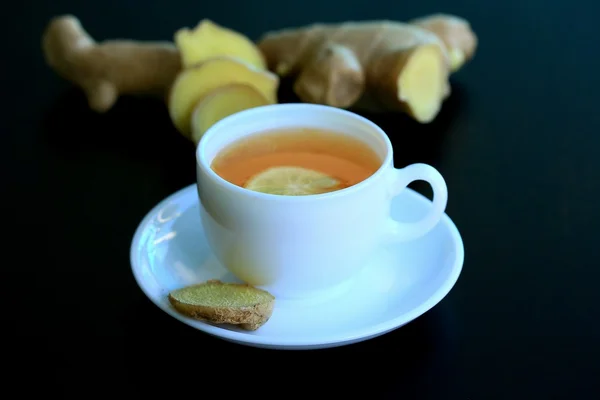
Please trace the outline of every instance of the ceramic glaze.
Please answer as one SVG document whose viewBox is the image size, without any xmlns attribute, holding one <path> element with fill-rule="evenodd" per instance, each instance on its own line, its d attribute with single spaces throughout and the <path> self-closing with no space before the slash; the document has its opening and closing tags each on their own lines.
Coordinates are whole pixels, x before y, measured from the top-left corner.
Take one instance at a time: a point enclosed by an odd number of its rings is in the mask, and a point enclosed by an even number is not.
<svg viewBox="0 0 600 400">
<path fill-rule="evenodd" d="M 294 350 L 324 348 L 345 345 L 370 339 L 395 329 L 415 319 L 433 307 L 449 293 L 460 275 L 464 258 L 463 243 L 458 230 L 447 215 L 428 233 L 415 240 L 388 244 L 367 260 L 364 267 L 350 283 L 348 291 L 333 297 L 305 297 L 295 300 L 276 298 L 273 314 L 267 323 L 256 331 L 248 332 L 233 326 L 211 324 L 181 315 L 170 304 L 167 298 L 170 291 L 211 279 L 233 282 L 238 281 L 216 258 L 209 247 L 206 233 L 200 221 L 200 207 L 195 185 L 191 185 L 160 202 L 141 222 L 135 234 L 131 248 L 131 261 L 133 274 L 140 288 L 154 304 L 174 318 L 203 332 L 240 344 L 259 347 Z M 391 214 L 400 221 L 417 221 L 431 212 L 432 204 L 429 200 L 407 188 L 391 202 Z"/>
<path fill-rule="evenodd" d="M 267 290 L 279 298 L 331 296 L 348 288 L 352 278 L 356 276 L 376 250 L 387 242 L 412 240 L 425 234 L 437 224 L 443 215 L 447 200 L 447 188 L 442 176 L 430 165 L 414 164 L 401 169 L 394 169 L 392 146 L 386 134 L 374 123 L 356 114 L 333 107 L 309 104 L 277 104 L 246 110 L 226 118 L 211 127 L 204 135 L 197 148 L 197 184 L 201 207 L 201 219 L 208 243 L 219 261 L 240 280 Z M 210 167 L 215 156 L 230 144 L 243 137 L 271 130 L 303 127 L 338 131 L 358 138 L 370 146 L 383 160 L 381 167 L 367 179 L 349 188 L 325 194 L 306 196 L 279 196 L 254 192 L 232 184 L 218 176 Z M 420 221 L 408 224 L 396 221 L 390 217 L 391 200 L 415 180 L 425 180 L 431 184 L 434 194 L 433 204 L 429 213 Z"/>
</svg>

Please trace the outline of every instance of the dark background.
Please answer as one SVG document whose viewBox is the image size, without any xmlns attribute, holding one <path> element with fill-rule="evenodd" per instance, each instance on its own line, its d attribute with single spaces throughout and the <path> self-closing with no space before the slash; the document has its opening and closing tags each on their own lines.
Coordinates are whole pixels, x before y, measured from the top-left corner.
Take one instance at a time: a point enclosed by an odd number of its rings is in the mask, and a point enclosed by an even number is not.
<svg viewBox="0 0 600 400">
<path fill-rule="evenodd" d="M 9 278 L 3 280 L 3 361 L 12 374 L 4 383 L 16 383 L 20 396 L 32 390 L 62 398 L 86 398 L 96 395 L 139 397 L 174 396 L 186 388 L 198 399 L 212 391 L 230 395 L 285 398 L 289 395 L 413 399 L 578 399 L 599 397 L 600 323 L 598 317 L 600 265 L 599 257 L 600 117 L 597 110 L 600 87 L 600 6 L 590 1 L 505 0 L 403 1 L 366 0 L 238 1 L 37 1 L 15 1 L 3 12 L 2 104 L 0 145 L 3 180 L 4 252 L 3 267 Z M 452 78 L 453 94 L 434 123 L 422 127 L 402 115 L 373 118 L 392 138 L 398 167 L 414 162 L 432 163 L 446 177 L 450 195 L 447 211 L 463 235 L 466 255 L 463 273 L 452 292 L 430 312 L 399 330 L 363 343 L 334 349 L 304 352 L 265 351 L 222 342 L 179 323 L 151 304 L 136 285 L 129 266 L 129 248 L 134 231 L 145 213 L 168 194 L 195 182 L 194 147 L 172 129 L 164 104 L 149 100 L 123 98 L 107 115 L 90 112 L 81 93 L 54 75 L 44 64 L 40 48 L 41 32 L 51 16 L 73 12 L 96 40 L 116 37 L 169 40 L 179 27 L 192 26 L 205 17 L 256 38 L 264 31 L 319 21 L 386 18 L 403 20 L 443 10 L 469 19 L 481 42 L 474 60 Z M 417 190 L 428 194 L 428 187 L 416 186 Z M 294 101 L 285 92 L 282 101 Z"/>
</svg>

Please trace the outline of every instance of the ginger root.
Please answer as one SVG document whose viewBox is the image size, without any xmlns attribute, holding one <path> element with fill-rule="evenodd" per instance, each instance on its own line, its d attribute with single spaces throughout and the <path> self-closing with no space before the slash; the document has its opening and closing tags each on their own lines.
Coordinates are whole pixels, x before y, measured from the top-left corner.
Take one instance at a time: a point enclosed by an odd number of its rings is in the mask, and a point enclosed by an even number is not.
<svg viewBox="0 0 600 400">
<path fill-rule="evenodd" d="M 44 31 L 42 39 L 42 48 L 46 62 L 59 75 L 78 86 L 85 92 L 90 108 L 98 112 L 104 112 L 110 109 L 121 94 L 143 94 L 165 96 L 181 67 L 180 54 L 171 42 L 144 42 L 128 40 L 109 40 L 98 43 L 84 30 L 79 20 L 71 15 L 64 15 L 52 19 Z"/>
<path fill-rule="evenodd" d="M 191 139 L 197 145 L 205 132 L 215 123 L 228 116 L 241 111 L 252 108 L 270 104 L 270 102 L 265 95 L 252 86 L 245 84 L 236 83 L 220 87 L 214 90 L 200 100 L 194 109 L 192 117 L 192 128 Z"/>
<path fill-rule="evenodd" d="M 256 45 L 243 34 L 221 26 L 205 18 L 192 30 L 183 27 L 175 33 L 175 43 L 181 55 L 183 68 L 171 89 L 168 103 L 170 115 L 174 125 L 182 134 L 197 144 L 204 133 L 211 125 L 228 115 L 244 109 L 277 102 L 278 76 L 267 70 L 265 59 Z"/>
<path fill-rule="evenodd" d="M 456 72 L 468 61 L 472 58 L 476 50 L 478 41 L 477 37 L 472 30 L 468 21 L 460 17 L 446 14 L 435 14 L 429 16 L 418 18 L 410 21 L 411 24 L 419 26 L 432 32 L 438 36 L 442 41 L 447 49 L 449 58 L 451 71 Z"/>
<path fill-rule="evenodd" d="M 191 129 L 191 121 L 193 110 L 202 98 L 220 87 L 235 83 L 241 83 L 249 85 L 257 89 L 266 99 L 270 103 L 277 103 L 277 93 L 279 82 L 278 76 L 266 70 L 259 70 L 238 59 L 230 57 L 216 57 L 208 60 L 193 68 L 184 69 L 175 80 L 170 91 L 168 105 L 170 115 L 174 125 L 184 136 L 190 137 Z"/>
<path fill-rule="evenodd" d="M 266 33 L 257 43 L 266 58 L 268 67 L 282 77 L 294 78 L 294 91 L 303 102 L 326 104 L 337 107 L 373 110 L 403 110 L 419 122 L 426 123 L 434 119 L 450 91 L 449 76 L 452 70 L 456 70 L 473 55 L 476 41 L 470 27 L 457 17 L 437 15 L 416 20 L 416 24 L 388 21 L 349 22 L 338 24 L 316 24 L 300 28 L 289 29 Z M 473 37 L 471 41 L 465 39 L 453 40 L 456 32 Z M 464 57 L 460 59 L 461 50 Z"/>
<path fill-rule="evenodd" d="M 246 36 L 238 32 L 219 25 L 208 19 L 202 19 L 194 29 L 183 28 L 178 30 L 174 36 L 176 46 L 180 51 L 183 67 L 188 68 L 195 65 L 212 58 L 223 56 L 236 57 L 259 69 L 266 69 L 266 64 L 262 54 L 254 43 Z"/>
<path fill-rule="evenodd" d="M 342 108 L 348 107 L 360 96 L 364 89 L 365 79 L 361 65 L 353 53 L 347 47 L 334 44 L 327 44 L 315 55 L 313 61 L 306 66 L 299 75 L 294 86 L 295 92 L 302 98 L 310 99 L 316 103 L 321 103 Z M 323 82 L 330 82 L 326 85 L 320 84 Z"/>
</svg>

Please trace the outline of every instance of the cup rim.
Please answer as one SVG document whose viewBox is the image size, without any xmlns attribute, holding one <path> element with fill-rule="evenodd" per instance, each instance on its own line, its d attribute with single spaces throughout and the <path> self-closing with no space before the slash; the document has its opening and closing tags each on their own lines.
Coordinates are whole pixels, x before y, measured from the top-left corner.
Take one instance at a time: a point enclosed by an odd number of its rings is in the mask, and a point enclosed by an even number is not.
<svg viewBox="0 0 600 400">
<path fill-rule="evenodd" d="M 337 107 L 307 103 L 279 103 L 256 107 L 238 112 L 224 118 L 213 125 L 204 133 L 196 148 L 196 163 L 204 173 L 221 186 L 240 195 L 257 199 L 282 202 L 306 202 L 330 199 L 347 195 L 361 190 L 383 175 L 388 166 L 393 163 L 393 148 L 389 138 L 382 128 L 370 120 L 360 115 Z M 348 118 L 356 119 L 371 127 L 373 131 L 378 133 L 386 146 L 386 154 L 379 167 L 372 175 L 359 183 L 343 189 L 321 194 L 298 196 L 284 196 L 252 191 L 229 182 L 217 174 L 208 164 L 205 153 L 207 141 L 224 125 L 234 123 L 238 120 L 242 120 L 254 114 L 266 114 L 286 109 L 292 110 L 305 109 L 312 109 L 318 111 L 338 114 Z"/>
</svg>

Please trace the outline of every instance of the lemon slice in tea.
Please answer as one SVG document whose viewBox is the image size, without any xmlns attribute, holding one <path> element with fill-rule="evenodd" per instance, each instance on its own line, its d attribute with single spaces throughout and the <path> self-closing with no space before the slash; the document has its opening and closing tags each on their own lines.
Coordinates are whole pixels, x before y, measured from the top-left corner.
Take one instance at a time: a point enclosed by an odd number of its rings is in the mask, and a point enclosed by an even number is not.
<svg viewBox="0 0 600 400">
<path fill-rule="evenodd" d="M 246 189 L 264 193 L 280 195 L 295 196 L 320 194 L 332 191 L 340 188 L 340 181 L 320 172 L 300 167 L 280 166 L 282 167 L 272 167 L 256 175 L 249 179 L 245 186 Z"/>
</svg>

